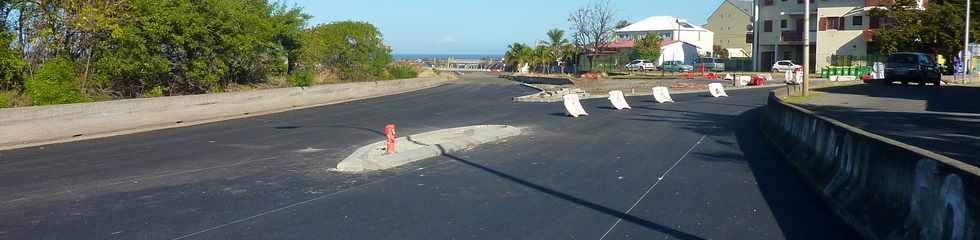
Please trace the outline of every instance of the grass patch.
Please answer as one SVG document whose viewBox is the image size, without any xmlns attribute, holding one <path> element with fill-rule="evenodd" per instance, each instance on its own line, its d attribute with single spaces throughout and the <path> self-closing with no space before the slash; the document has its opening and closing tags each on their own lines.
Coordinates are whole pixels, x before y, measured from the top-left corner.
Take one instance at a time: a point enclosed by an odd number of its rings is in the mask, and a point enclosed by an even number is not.
<svg viewBox="0 0 980 240">
<path fill-rule="evenodd" d="M 29 96 L 20 94 L 16 91 L 4 91 L 0 90 L 0 108 L 4 108 L 21 107 L 30 106 L 32 101 Z"/>
<path fill-rule="evenodd" d="M 826 93 L 822 92 L 815 91 L 811 91 L 809 95 L 807 96 L 792 96 L 784 98 L 783 99 L 784 102 L 796 105 L 799 105 L 807 102 L 819 97 L 826 95 Z"/>
</svg>

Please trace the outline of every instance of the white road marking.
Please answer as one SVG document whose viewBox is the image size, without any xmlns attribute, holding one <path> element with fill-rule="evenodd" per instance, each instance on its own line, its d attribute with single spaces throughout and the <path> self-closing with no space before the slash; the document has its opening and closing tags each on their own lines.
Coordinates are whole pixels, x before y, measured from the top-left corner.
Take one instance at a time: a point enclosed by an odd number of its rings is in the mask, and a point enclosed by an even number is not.
<svg viewBox="0 0 980 240">
<path fill-rule="evenodd" d="M 623 213 L 627 215 L 639 204 L 655 187 L 659 185 L 668 174 L 698 146 L 703 142 L 707 135 L 704 135 L 695 143 L 669 168 L 660 176 L 658 177 L 657 181 L 650 186 L 634 203 L 633 205 Z M 622 218 L 618 218 L 607 231 L 601 236 L 599 240 L 603 240 L 622 222 Z"/>
</svg>

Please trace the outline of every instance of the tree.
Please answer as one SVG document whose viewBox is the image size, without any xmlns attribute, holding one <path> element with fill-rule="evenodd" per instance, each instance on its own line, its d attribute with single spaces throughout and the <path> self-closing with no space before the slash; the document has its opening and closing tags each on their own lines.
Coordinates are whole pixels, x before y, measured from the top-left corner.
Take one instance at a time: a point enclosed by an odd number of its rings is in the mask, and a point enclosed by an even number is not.
<svg viewBox="0 0 980 240">
<path fill-rule="evenodd" d="M 880 17 L 888 20 L 874 35 L 873 47 L 883 54 L 887 54 L 900 51 L 918 51 L 949 56 L 954 56 L 964 48 L 963 39 L 965 4 L 964 0 L 941 0 L 929 1 L 924 11 L 919 8 L 916 0 L 897 0 L 895 4 L 887 8 L 877 8 L 871 11 L 872 17 Z M 971 21 L 971 32 L 980 31 L 980 16 L 974 15 Z M 973 12 L 980 12 L 980 4 L 974 4 Z"/>
<path fill-rule="evenodd" d="M 553 29 L 548 31 L 548 41 L 542 41 L 540 44 L 548 47 L 550 55 L 549 65 L 550 67 L 550 62 L 565 58 L 564 57 L 564 47 L 570 43 L 564 36 L 565 32 L 559 29 Z"/>
<path fill-rule="evenodd" d="M 615 28 L 617 29 L 621 29 L 626 27 L 632 24 L 629 21 L 625 20 L 621 20 L 617 22 Z"/>
<path fill-rule="evenodd" d="M 660 44 L 661 44 L 662 38 L 658 35 L 647 33 L 643 38 L 636 42 L 633 50 L 636 56 L 640 59 L 644 59 L 648 60 L 655 61 L 660 58 L 662 51 Z"/>
<path fill-rule="evenodd" d="M 551 58 L 551 54 L 550 49 L 547 45 L 539 45 L 533 49 L 532 65 L 538 66 L 536 68 L 540 69 L 538 72 L 547 73 L 547 67 L 554 59 Z"/>
<path fill-rule="evenodd" d="M 572 12 L 568 19 L 572 26 L 573 38 L 576 45 L 584 46 L 589 58 L 590 66 L 590 70 L 594 68 L 594 62 L 595 56 L 601 48 L 607 46 L 613 39 L 615 11 L 611 5 L 610 0 L 601 0 L 578 9 Z"/>
<path fill-rule="evenodd" d="M 384 76 L 386 66 L 392 62 L 391 49 L 384 45 L 381 33 L 376 27 L 366 22 L 345 21 L 319 25 L 311 29 L 304 34 L 302 40 L 302 49 L 300 58 L 306 67 L 311 68 L 318 72 L 328 69 L 337 71 L 342 79 L 357 81 L 380 77 Z"/>
<path fill-rule="evenodd" d="M 508 49 L 505 53 L 505 62 L 507 65 L 515 67 L 515 71 L 523 66 L 520 65 L 527 63 L 528 65 L 533 54 L 532 53 L 533 50 L 528 46 L 524 44 L 520 43 L 514 43 L 510 45 L 509 44 Z"/>
</svg>

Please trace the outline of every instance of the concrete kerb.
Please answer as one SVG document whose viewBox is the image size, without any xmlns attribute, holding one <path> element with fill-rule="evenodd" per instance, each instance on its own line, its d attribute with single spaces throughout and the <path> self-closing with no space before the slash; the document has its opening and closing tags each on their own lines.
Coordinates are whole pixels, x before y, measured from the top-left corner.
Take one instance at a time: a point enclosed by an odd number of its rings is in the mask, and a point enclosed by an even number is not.
<svg viewBox="0 0 980 240">
<path fill-rule="evenodd" d="M 396 154 L 385 154 L 386 141 L 381 141 L 364 146 L 360 148 L 339 163 L 336 168 L 337 171 L 355 173 L 390 169 L 410 163 L 440 156 L 446 154 L 465 150 L 483 144 L 492 143 L 522 134 L 523 129 L 505 125 L 480 125 L 440 130 L 413 135 L 396 139 Z"/>
<path fill-rule="evenodd" d="M 980 232 L 980 169 L 957 160 L 865 131 L 817 113 L 782 101 L 779 96 L 786 96 L 786 89 L 777 89 L 771 93 L 766 110 L 761 119 L 762 131 L 771 144 L 793 165 L 808 184 L 815 189 L 841 218 L 868 239 L 975 239 Z"/>
<path fill-rule="evenodd" d="M 0 109 L 0 136 L 7 136 L 0 140 L 0 150 L 5 150 L 93 139 L 209 123 L 342 103 L 389 95 L 400 94 L 443 85 L 452 81 L 444 75 L 438 77 L 368 82 L 322 85 L 305 88 L 285 88 L 254 91 L 138 99 L 130 99 L 100 102 L 4 109 Z"/>
</svg>

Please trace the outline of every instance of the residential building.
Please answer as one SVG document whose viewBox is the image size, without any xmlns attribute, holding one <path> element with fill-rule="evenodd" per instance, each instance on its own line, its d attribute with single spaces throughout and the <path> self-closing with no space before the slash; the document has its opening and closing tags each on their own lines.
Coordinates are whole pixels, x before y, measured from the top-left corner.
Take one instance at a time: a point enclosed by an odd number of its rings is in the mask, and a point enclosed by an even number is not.
<svg viewBox="0 0 980 240">
<path fill-rule="evenodd" d="M 699 53 L 705 55 L 709 54 L 713 51 L 714 41 L 714 33 L 702 27 L 691 24 L 688 21 L 669 16 L 654 16 L 632 24 L 616 31 L 616 35 L 617 40 L 637 40 L 642 38 L 648 34 L 658 35 L 665 40 L 671 40 L 685 42 L 697 47 Z"/>
<path fill-rule="evenodd" d="M 661 56 L 654 61 L 657 65 L 661 65 L 666 61 L 681 61 L 687 64 L 693 64 L 698 58 L 700 54 L 697 50 L 701 49 L 692 44 L 685 42 L 674 40 L 663 40 L 660 42 Z M 629 49 L 634 48 L 637 40 L 629 39 L 620 39 L 609 44 L 600 50 L 606 55 L 614 55 L 624 49 Z"/>
<path fill-rule="evenodd" d="M 751 50 L 752 46 L 751 41 L 746 40 L 746 33 L 752 25 L 752 12 L 753 0 L 724 0 L 721 4 L 709 17 L 707 23 L 704 28 L 714 33 L 714 49 L 725 49 L 731 57 L 747 57 L 751 56 Z"/>
<path fill-rule="evenodd" d="M 872 18 L 869 13 L 874 7 L 893 5 L 895 0 L 810 0 L 810 48 L 811 72 L 833 64 L 835 56 L 847 56 L 859 58 L 878 51 L 869 48 L 869 42 L 873 41 L 873 33 L 884 20 L 877 18 Z M 754 63 L 756 70 L 769 71 L 773 63 L 779 60 L 791 60 L 796 63 L 802 63 L 803 51 L 804 0 L 755 0 L 757 15 L 753 30 L 746 38 L 753 38 L 755 53 Z M 919 0 L 920 9 L 927 5 L 927 0 Z"/>
</svg>

